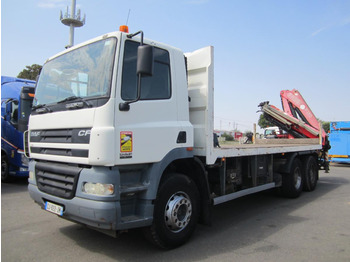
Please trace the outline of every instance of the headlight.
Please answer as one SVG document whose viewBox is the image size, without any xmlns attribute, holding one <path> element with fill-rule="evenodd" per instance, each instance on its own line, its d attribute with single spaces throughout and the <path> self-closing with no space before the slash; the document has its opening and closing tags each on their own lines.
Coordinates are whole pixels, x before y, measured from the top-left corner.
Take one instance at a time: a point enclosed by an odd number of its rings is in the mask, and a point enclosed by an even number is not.
<svg viewBox="0 0 350 262">
<path fill-rule="evenodd" d="M 85 182 L 83 185 L 82 191 L 87 194 L 89 194 L 101 196 L 105 196 L 112 195 L 114 192 L 114 185 L 112 184 L 105 184 L 97 183 Z"/>
</svg>

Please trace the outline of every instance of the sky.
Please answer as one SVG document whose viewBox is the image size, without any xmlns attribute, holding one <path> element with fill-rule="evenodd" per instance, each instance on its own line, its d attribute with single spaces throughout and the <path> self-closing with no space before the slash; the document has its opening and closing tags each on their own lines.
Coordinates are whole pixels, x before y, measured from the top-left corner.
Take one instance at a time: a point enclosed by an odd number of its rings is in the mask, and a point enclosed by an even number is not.
<svg viewBox="0 0 350 262">
<path fill-rule="evenodd" d="M 265 100 L 281 109 L 280 90 L 298 89 L 316 116 L 323 121 L 350 121 L 350 0 L 245 0 L 131 0 L 127 1 L 113 0 L 76 0 L 77 6 L 86 17 L 86 22 L 83 27 L 75 29 L 74 43 L 77 44 L 106 33 L 118 30 L 120 25 L 127 23 L 131 32 L 143 30 L 146 37 L 174 46 L 185 52 L 190 52 L 209 45 L 214 46 L 215 101 L 215 128 L 229 130 L 236 128 L 241 131 L 252 130 L 253 123 L 257 123 L 259 117 L 258 104 Z M 65 13 L 67 6 L 71 7 L 71 0 L 1 0 L 1 75 L 16 76 L 28 65 L 44 63 L 46 59 L 63 50 L 69 42 L 69 27 L 63 25 L 59 20 L 60 10 Z"/>
</svg>

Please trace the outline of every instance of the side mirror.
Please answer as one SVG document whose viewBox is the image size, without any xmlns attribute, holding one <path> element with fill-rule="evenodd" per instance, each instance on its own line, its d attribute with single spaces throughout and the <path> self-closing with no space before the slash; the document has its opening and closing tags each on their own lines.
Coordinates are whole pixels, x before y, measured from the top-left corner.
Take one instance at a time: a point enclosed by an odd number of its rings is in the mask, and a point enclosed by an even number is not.
<svg viewBox="0 0 350 262">
<path fill-rule="evenodd" d="M 141 74 L 141 76 L 152 76 L 153 74 L 153 60 L 154 62 L 153 53 L 153 47 L 148 45 L 140 45 L 139 47 L 138 45 L 137 56 L 137 75 Z"/>
</svg>

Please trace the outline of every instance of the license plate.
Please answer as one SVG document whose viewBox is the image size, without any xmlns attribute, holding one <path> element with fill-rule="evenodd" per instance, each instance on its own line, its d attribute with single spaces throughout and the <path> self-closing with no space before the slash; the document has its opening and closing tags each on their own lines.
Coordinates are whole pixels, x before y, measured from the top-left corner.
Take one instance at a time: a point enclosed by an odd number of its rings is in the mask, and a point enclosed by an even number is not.
<svg viewBox="0 0 350 262">
<path fill-rule="evenodd" d="M 50 202 L 46 202 L 45 205 L 45 210 L 46 210 L 52 213 L 62 216 L 63 214 L 63 207 L 59 205 L 54 204 Z"/>
</svg>

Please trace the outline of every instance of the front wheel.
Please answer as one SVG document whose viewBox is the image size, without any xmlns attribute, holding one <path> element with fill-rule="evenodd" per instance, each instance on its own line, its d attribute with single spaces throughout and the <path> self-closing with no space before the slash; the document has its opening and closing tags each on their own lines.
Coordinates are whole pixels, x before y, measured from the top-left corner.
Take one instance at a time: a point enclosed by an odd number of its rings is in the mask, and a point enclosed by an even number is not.
<svg viewBox="0 0 350 262">
<path fill-rule="evenodd" d="M 153 223 L 151 227 L 145 228 L 145 235 L 148 240 L 160 247 L 165 249 L 174 248 L 183 244 L 188 240 L 194 231 L 199 217 L 199 195 L 198 190 L 193 180 L 186 176 L 181 174 L 169 174 L 162 182 L 158 191 L 157 198 L 155 201 Z"/>
</svg>

